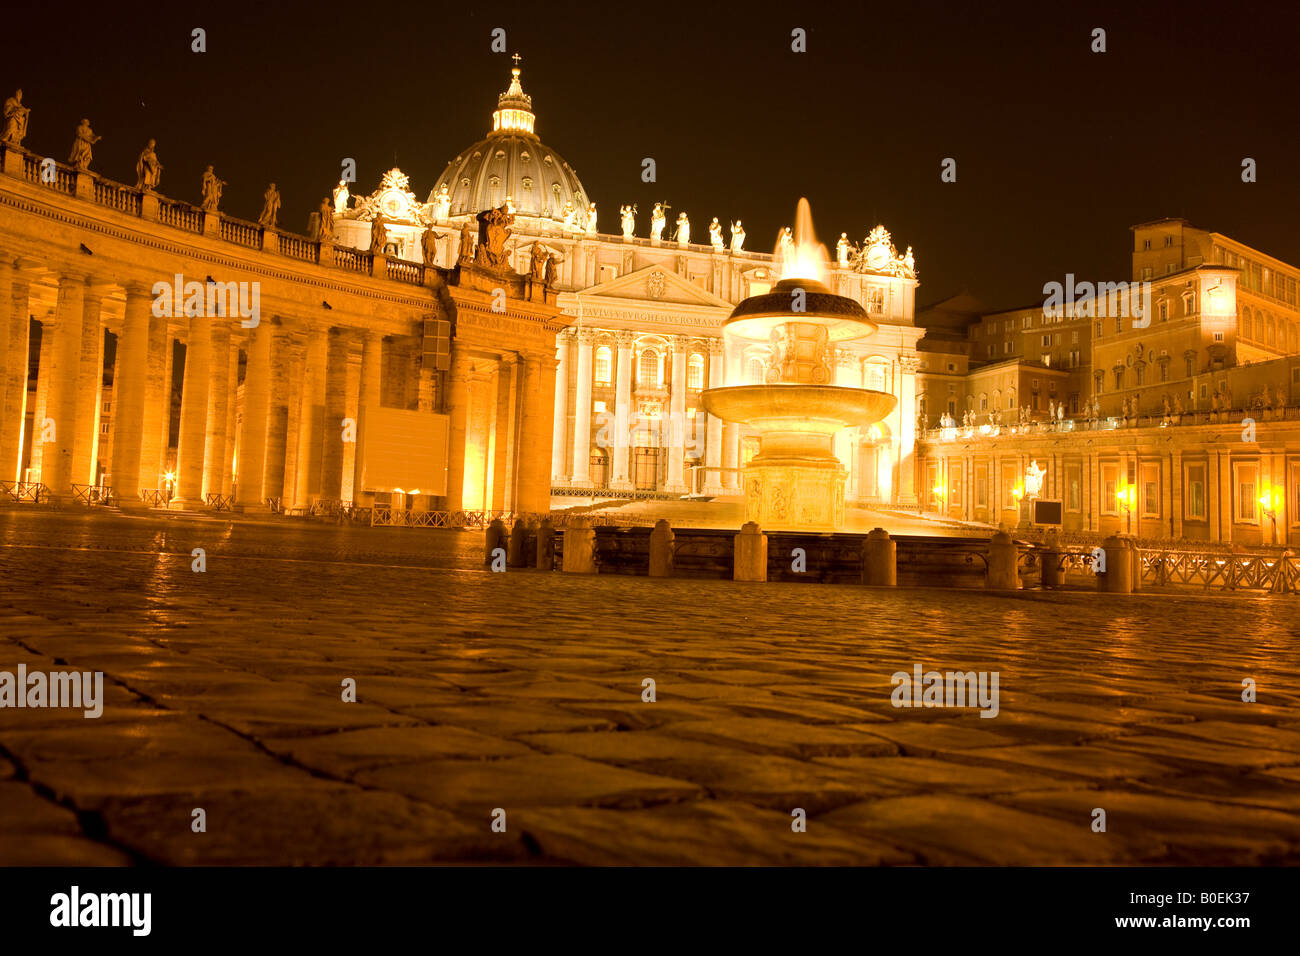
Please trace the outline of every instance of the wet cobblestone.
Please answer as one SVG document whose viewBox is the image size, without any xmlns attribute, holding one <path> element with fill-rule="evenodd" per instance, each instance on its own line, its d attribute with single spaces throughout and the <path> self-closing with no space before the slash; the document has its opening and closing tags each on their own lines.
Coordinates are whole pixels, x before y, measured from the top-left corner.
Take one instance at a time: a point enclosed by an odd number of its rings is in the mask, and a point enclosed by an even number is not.
<svg viewBox="0 0 1300 956">
<path fill-rule="evenodd" d="M 0 863 L 412 863 L 445 862 L 910 864 L 1300 863 L 1300 598 L 1233 595 L 1018 594 L 588 577 L 483 569 L 480 533 L 0 510 L 0 670 L 103 670 L 107 697 L 102 719 L 84 720 L 80 711 L 0 708 Z M 925 669 L 1000 672 L 1000 714 L 983 720 L 976 710 L 893 708 L 890 676 L 919 663 Z M 1241 701 L 1242 678 L 1256 680 L 1258 702 Z M 207 811 L 207 833 L 190 830 L 193 808 Z M 357 703 L 341 701 L 343 679 L 357 680 Z M 796 807 L 808 813 L 807 833 L 791 832 Z M 1107 832 L 1091 831 L 1094 808 L 1106 809 Z M 506 833 L 491 831 L 493 809 L 507 811 Z M 191 571 L 192 549 L 205 549 L 207 571 Z M 656 702 L 641 701 L 645 677 L 656 681 Z"/>
</svg>

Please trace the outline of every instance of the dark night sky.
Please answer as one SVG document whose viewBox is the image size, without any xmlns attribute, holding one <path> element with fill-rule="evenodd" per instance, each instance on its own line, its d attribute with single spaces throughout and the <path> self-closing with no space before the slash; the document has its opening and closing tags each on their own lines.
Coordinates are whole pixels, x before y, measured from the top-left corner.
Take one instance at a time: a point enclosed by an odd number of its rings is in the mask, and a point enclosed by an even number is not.
<svg viewBox="0 0 1300 956">
<path fill-rule="evenodd" d="M 820 238 L 831 245 L 842 229 L 857 241 L 880 220 L 900 247 L 914 245 L 921 279 L 920 304 L 966 289 L 996 307 L 1040 300 L 1042 284 L 1071 271 L 1082 278 L 1128 278 L 1129 225 L 1178 215 L 1300 264 L 1300 130 L 1297 123 L 1300 14 L 1279 4 L 1179 3 L 991 5 L 985 4 L 640 2 L 394 3 L 27 4 L 5 14 L 0 75 L 3 96 L 20 84 L 32 112 L 27 147 L 65 160 L 78 118 L 86 115 L 101 136 L 94 169 L 133 184 L 135 157 L 147 137 L 157 137 L 165 194 L 197 202 L 199 177 L 209 161 L 228 183 L 223 209 L 255 220 L 267 181 L 280 183 L 288 227 L 304 231 L 308 213 L 336 181 L 341 158 L 356 157 L 360 191 L 369 192 L 396 159 L 423 200 L 446 162 L 487 131 L 497 95 L 507 86 L 510 60 L 489 50 L 491 28 L 506 28 L 510 52 L 519 51 L 541 138 L 571 163 L 600 207 L 602 231 L 616 231 L 618 203 L 636 201 L 642 236 L 656 199 L 688 212 L 699 236 L 711 217 L 745 219 L 749 248 L 769 250 L 801 194 L 809 196 Z M 1259 183 L 1242 185 L 1239 166 L 1246 155 L 1258 161 Z M 1091 29 L 1106 27 L 1109 53 L 1089 52 Z M 939 182 L 943 157 L 958 159 L 958 183 Z M 207 29 L 208 53 L 190 53 L 190 30 Z M 641 159 L 657 159 L 658 183 L 640 182 Z M 808 30 L 808 53 L 790 52 L 790 31 Z"/>
</svg>

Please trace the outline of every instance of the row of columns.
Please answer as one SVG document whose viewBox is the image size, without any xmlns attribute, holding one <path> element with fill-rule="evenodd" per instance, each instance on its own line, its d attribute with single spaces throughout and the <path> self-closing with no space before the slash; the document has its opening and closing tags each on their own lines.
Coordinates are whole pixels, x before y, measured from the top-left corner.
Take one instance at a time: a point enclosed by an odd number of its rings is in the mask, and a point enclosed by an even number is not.
<svg viewBox="0 0 1300 956">
<path fill-rule="evenodd" d="M 161 489 L 170 446 L 173 332 L 186 343 L 176 463 L 174 508 L 203 507 L 209 494 L 236 495 L 236 506 L 262 510 L 268 496 L 302 508 L 316 498 L 355 497 L 356 444 L 344 435 L 343 418 L 358 419 L 360 404 L 379 405 L 382 352 L 381 333 L 302 326 L 296 330 L 265 316 L 253 329 L 244 329 L 236 317 L 196 315 L 175 320 L 155 314 L 150 286 L 128 281 L 113 378 L 112 448 L 108 474 L 117 499 L 129 507 L 144 489 Z M 95 484 L 99 451 L 104 355 L 104 299 L 115 286 L 87 274 L 60 273 L 53 315 L 42 319 L 37 385 L 30 438 L 23 436 L 27 417 L 31 280 L 6 257 L 0 268 L 0 481 L 23 479 L 23 445 L 30 445 L 30 475 L 55 495 L 68 495 L 74 485 Z M 241 414 L 237 401 L 240 345 L 247 355 Z"/>
</svg>

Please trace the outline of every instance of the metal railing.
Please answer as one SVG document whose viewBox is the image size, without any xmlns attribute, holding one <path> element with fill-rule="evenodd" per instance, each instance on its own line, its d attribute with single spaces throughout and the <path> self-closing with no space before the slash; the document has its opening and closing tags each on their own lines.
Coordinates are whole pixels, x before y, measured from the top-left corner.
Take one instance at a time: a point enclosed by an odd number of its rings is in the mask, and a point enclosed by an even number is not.
<svg viewBox="0 0 1300 956">
<path fill-rule="evenodd" d="M 49 496 L 48 490 L 42 482 L 14 481 L 0 481 L 0 495 L 11 499 L 17 502 L 28 501 L 39 503 L 41 499 Z"/>
<path fill-rule="evenodd" d="M 167 508 L 169 505 L 170 497 L 166 490 L 150 489 L 142 489 L 139 493 L 140 500 L 147 505 L 154 508 Z"/>
<path fill-rule="evenodd" d="M 1140 582 L 1160 586 L 1172 584 L 1200 585 L 1206 590 L 1215 587 L 1225 590 L 1249 589 L 1269 591 L 1273 593 L 1296 593 L 1300 580 L 1300 559 L 1288 552 L 1275 555 L 1206 553 L 1202 552 L 1157 550 L 1139 550 L 1138 555 L 1141 562 Z"/>
<path fill-rule="evenodd" d="M 217 512 L 224 511 L 229 512 L 233 510 L 234 500 L 234 495 L 224 495 L 217 493 L 209 492 L 205 497 L 206 506 L 210 509 Z"/>
<path fill-rule="evenodd" d="M 95 505 L 106 505 L 112 503 L 113 497 L 111 488 L 107 486 L 80 484 L 72 484 L 71 488 L 74 503 L 84 504 L 88 507 Z"/>
</svg>

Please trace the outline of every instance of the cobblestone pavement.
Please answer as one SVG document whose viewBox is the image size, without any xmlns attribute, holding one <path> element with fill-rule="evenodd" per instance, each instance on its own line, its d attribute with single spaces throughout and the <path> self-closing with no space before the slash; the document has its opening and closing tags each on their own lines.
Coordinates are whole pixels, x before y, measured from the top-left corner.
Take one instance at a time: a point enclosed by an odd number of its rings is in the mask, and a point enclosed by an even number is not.
<svg viewBox="0 0 1300 956">
<path fill-rule="evenodd" d="M 0 670 L 103 670 L 106 704 L 100 720 L 59 709 L 0 709 L 0 861 L 7 864 L 230 863 L 307 864 L 466 862 L 622 864 L 1232 864 L 1300 862 L 1300 597 L 991 594 L 975 591 L 891 591 L 839 586 L 600 578 L 482 570 L 479 533 L 58 514 L 0 510 Z M 890 675 L 913 668 L 999 671 L 1000 713 L 984 720 L 974 710 L 893 708 Z M 192 809 L 206 810 L 207 833 L 191 832 Z M 1241 701 L 1243 678 L 1257 681 L 1258 702 Z M 206 572 L 191 571 L 192 548 L 206 549 Z M 343 679 L 356 679 L 358 702 L 342 702 Z M 1092 832 L 1093 808 L 1106 810 L 1107 832 Z M 506 811 L 506 833 L 491 831 L 493 809 Z M 806 810 L 807 832 L 792 831 L 793 809 Z M 642 702 L 644 678 L 655 679 L 657 701 Z"/>
</svg>

